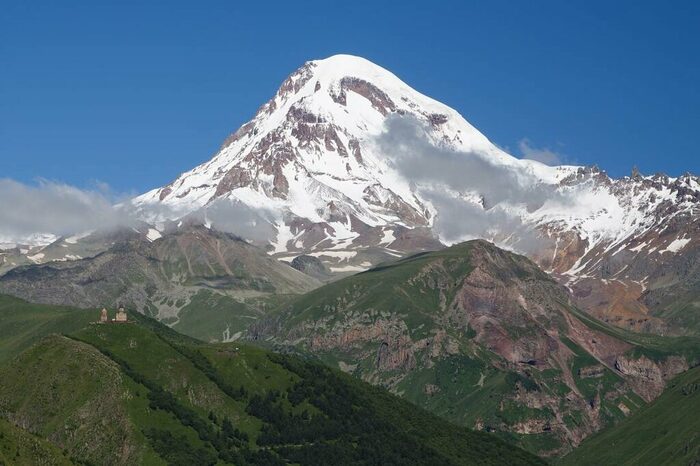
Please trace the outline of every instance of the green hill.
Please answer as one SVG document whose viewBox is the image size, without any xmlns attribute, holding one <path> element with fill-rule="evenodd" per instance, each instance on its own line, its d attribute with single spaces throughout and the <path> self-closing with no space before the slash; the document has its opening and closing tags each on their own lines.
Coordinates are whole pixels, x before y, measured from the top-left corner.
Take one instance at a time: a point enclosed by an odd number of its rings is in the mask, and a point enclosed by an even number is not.
<svg viewBox="0 0 700 466">
<path fill-rule="evenodd" d="M 419 254 L 354 275 L 306 293 L 250 328 L 248 337 L 262 343 L 290 347 L 316 355 L 324 362 L 391 391 L 453 422 L 497 434 L 543 456 L 563 455 L 600 428 L 621 421 L 661 393 L 668 379 L 700 360 L 700 341 L 696 338 L 668 338 L 636 334 L 613 328 L 590 317 L 573 307 L 569 293 L 527 258 L 508 252 L 484 241 L 471 241 L 438 251 Z"/>
<path fill-rule="evenodd" d="M 541 460 L 488 434 L 474 432 L 448 423 L 392 395 L 325 366 L 247 346 L 203 344 L 175 332 L 144 316 L 134 316 L 136 323 L 124 324 L 90 325 L 67 336 L 49 335 L 0 367 L 0 413 L 12 423 L 51 441 L 69 456 L 87 464 L 352 464 L 542 464 Z"/>
<path fill-rule="evenodd" d="M 90 322 L 96 320 L 99 314 L 97 310 L 76 309 L 71 307 L 54 306 L 30 303 L 18 298 L 0 294 L 0 364 L 18 354 L 46 335 L 54 333 L 69 333 L 83 328 Z"/>
<path fill-rule="evenodd" d="M 669 384 L 669 388 L 656 400 L 619 424 L 595 435 L 584 442 L 560 463 L 564 465 L 599 465 L 608 464 L 638 466 L 649 465 L 677 465 L 682 466 L 700 464 L 700 375 L 700 367 L 696 367 L 677 377 Z"/>
<path fill-rule="evenodd" d="M 46 441 L 31 434 L 0 418 L 0 465 L 29 466 L 68 466 L 73 464 L 63 453 L 60 449 Z"/>
</svg>

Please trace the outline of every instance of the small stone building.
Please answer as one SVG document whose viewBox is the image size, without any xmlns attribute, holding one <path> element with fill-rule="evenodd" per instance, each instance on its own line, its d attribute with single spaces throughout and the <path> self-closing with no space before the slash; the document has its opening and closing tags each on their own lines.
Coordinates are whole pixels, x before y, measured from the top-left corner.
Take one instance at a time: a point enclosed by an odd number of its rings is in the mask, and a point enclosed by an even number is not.
<svg viewBox="0 0 700 466">
<path fill-rule="evenodd" d="M 120 323 L 127 322 L 127 314 L 123 307 L 120 307 L 116 314 L 116 319 L 115 317 L 114 322 Z"/>
</svg>

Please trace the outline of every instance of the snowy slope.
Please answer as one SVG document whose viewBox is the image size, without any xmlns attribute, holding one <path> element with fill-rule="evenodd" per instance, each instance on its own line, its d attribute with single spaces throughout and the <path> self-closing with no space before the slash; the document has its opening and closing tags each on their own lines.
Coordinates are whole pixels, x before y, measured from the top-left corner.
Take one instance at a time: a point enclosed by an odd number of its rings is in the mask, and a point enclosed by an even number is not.
<svg viewBox="0 0 700 466">
<path fill-rule="evenodd" d="M 306 251 L 321 247 L 378 246 L 398 228 L 430 227 L 437 211 L 411 187 L 411 181 L 401 175 L 377 146 L 376 139 L 385 129 L 385 121 L 388 115 L 410 116 L 424 123 L 432 143 L 466 153 L 477 154 L 496 164 L 513 167 L 529 179 L 555 182 L 571 173 L 574 167 L 547 167 L 537 162 L 517 159 L 499 149 L 454 110 L 414 90 L 388 71 L 362 58 L 345 55 L 337 55 L 324 60 L 308 62 L 286 80 L 272 100 L 262 106 L 254 118 L 229 137 L 213 159 L 184 174 L 168 185 L 140 196 L 133 201 L 145 216 L 152 221 L 175 218 L 224 199 L 234 200 L 268 213 L 278 232 L 273 245 L 276 253 Z M 167 209 L 149 209 L 153 204 Z"/>
<path fill-rule="evenodd" d="M 361 236 L 352 224 L 356 220 L 365 228 L 431 226 L 437 212 L 394 167 L 374 141 L 385 129 L 386 118 L 391 115 L 411 116 L 423 122 L 428 130 L 427 135 L 436 146 L 448 147 L 467 156 L 481 156 L 493 164 L 508 167 L 520 175 L 521 182 L 550 184 L 563 193 L 534 212 L 523 211 L 522 206 L 503 206 L 529 224 L 552 224 L 567 230 L 577 230 L 590 248 L 603 241 L 615 244 L 649 226 L 645 216 L 663 202 L 677 200 L 668 184 L 677 181 L 669 178 L 663 186 L 645 190 L 632 196 L 615 191 L 614 184 L 604 174 L 579 167 L 549 167 L 534 161 L 517 159 L 499 149 L 454 110 L 414 90 L 390 72 L 362 58 L 346 55 L 337 55 L 327 59 L 308 62 L 288 78 L 269 102 L 262 106 L 254 118 L 231 136 L 212 160 L 185 173 L 168 185 L 140 196 L 133 201 L 148 217 L 150 205 L 167 206 L 169 210 L 157 209 L 150 219 L 174 218 L 223 199 L 235 200 L 272 214 L 278 232 L 274 251 L 309 250 L 323 238 L 316 235 L 314 244 L 303 241 L 311 225 L 319 226 L 334 245 Z M 479 192 L 464 192 L 466 199 L 478 199 Z M 291 226 L 294 219 L 304 219 L 305 227 Z M 690 189 L 698 190 L 696 180 Z"/>
</svg>

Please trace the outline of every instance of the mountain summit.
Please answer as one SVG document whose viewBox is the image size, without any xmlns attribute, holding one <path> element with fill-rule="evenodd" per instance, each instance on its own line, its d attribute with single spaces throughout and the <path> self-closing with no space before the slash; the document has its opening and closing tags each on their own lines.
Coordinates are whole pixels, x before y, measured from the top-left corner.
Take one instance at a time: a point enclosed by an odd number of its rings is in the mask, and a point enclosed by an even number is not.
<svg viewBox="0 0 700 466">
<path fill-rule="evenodd" d="M 212 160 L 185 173 L 171 183 L 136 198 L 133 202 L 145 211 L 152 205 L 167 207 L 171 219 L 228 198 L 256 210 L 268 212 L 277 232 L 273 242 L 275 252 L 295 255 L 302 251 L 313 252 L 325 251 L 327 258 L 347 259 L 348 254 L 333 254 L 331 250 L 377 246 L 414 250 L 417 244 L 397 244 L 397 239 L 408 229 L 433 226 L 437 209 L 418 194 L 410 179 L 397 168 L 378 140 L 387 130 L 387 119 L 391 117 L 410 119 L 420 125 L 433 145 L 457 152 L 482 155 L 492 163 L 517 167 L 520 171 L 536 174 L 537 178 L 558 179 L 569 173 L 570 169 L 551 169 L 537 162 L 515 159 L 498 148 L 454 110 L 414 90 L 390 72 L 360 57 L 337 55 L 326 59 L 307 62 L 286 79 L 273 98 L 259 109 L 254 118 L 228 137 Z M 432 235 L 423 235 L 423 241 L 428 241 Z"/>
</svg>

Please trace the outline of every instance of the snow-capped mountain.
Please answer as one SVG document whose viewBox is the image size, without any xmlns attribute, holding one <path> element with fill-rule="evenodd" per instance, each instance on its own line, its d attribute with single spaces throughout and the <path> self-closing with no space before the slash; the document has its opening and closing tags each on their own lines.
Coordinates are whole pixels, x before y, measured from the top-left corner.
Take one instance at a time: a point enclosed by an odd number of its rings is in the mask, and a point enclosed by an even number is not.
<svg viewBox="0 0 700 466">
<path fill-rule="evenodd" d="M 273 225 L 270 252 L 286 260 L 305 253 L 324 259 L 335 272 L 361 270 L 392 255 L 435 247 L 439 239 L 444 243 L 480 236 L 528 254 L 572 287 L 590 278 L 620 281 L 622 301 L 639 303 L 640 296 L 654 286 L 653 264 L 669 262 L 674 255 L 696 248 L 700 189 L 698 177 L 634 176 L 613 180 L 596 167 L 550 166 L 513 157 L 497 147 L 453 109 L 418 92 L 390 72 L 362 58 L 340 54 L 326 59 L 307 62 L 284 81 L 275 96 L 260 108 L 254 117 L 226 139 L 218 153 L 209 161 L 185 173 L 171 183 L 135 198 L 132 202 L 149 221 L 171 220 L 196 211 L 227 203 L 251 209 Z M 518 198 L 519 191 L 492 202 L 479 186 L 417 177 L 408 176 L 382 139 L 392 118 L 409 119 L 419 124 L 425 139 L 438 151 L 448 151 L 464 163 L 465 173 L 471 160 L 480 159 L 497 177 L 501 172 L 513 178 L 513 184 L 539 191 L 541 200 L 534 205 Z M 446 218 L 457 213 L 467 225 L 472 211 L 441 211 L 441 205 L 425 193 L 440 191 L 452 200 L 489 214 L 488 224 L 476 233 L 470 227 L 461 235 L 447 235 L 438 227 L 441 215 Z M 642 304 L 619 304 L 632 320 L 649 312 Z M 522 242 L 525 231 L 538 235 L 537 247 Z M 584 300 L 596 301 L 597 290 L 577 290 Z M 609 312 L 611 303 L 590 303 L 594 308 Z M 632 264 L 642 260 L 646 265 L 635 272 Z"/>
<path fill-rule="evenodd" d="M 171 219 L 223 200 L 232 200 L 257 210 L 269 213 L 275 226 L 274 253 L 293 256 L 303 252 L 326 254 L 327 258 L 347 259 L 360 248 L 381 247 L 386 249 L 411 250 L 424 244 L 431 247 L 435 241 L 426 229 L 433 225 L 437 210 L 416 192 L 411 180 L 402 175 L 378 145 L 377 138 L 384 132 L 387 116 L 396 115 L 415 118 L 426 126 L 428 136 L 434 144 L 462 152 L 481 155 L 491 162 L 513 167 L 537 179 L 554 182 L 572 173 L 572 167 L 550 168 L 533 161 L 515 159 L 498 148 L 452 109 L 415 91 L 390 72 L 362 58 L 338 54 L 325 60 L 308 62 L 290 76 L 271 100 L 261 107 L 253 119 L 230 136 L 212 160 L 182 175 L 167 186 L 151 191 L 135 199 L 134 203 L 147 217 L 150 206 L 159 206 L 151 220 Z"/>
</svg>

